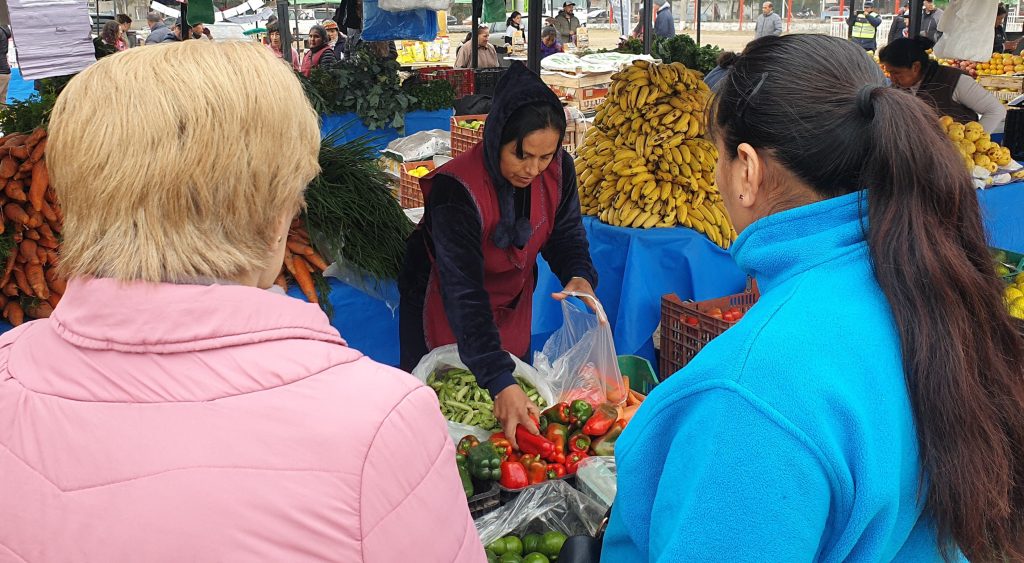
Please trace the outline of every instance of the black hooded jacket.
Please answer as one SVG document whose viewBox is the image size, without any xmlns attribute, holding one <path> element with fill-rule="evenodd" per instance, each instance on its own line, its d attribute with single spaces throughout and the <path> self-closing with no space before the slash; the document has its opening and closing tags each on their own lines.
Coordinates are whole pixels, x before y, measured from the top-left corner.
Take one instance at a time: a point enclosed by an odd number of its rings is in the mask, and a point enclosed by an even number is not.
<svg viewBox="0 0 1024 563">
<path fill-rule="evenodd" d="M 513 376 L 514 363 L 503 349 L 484 283 L 481 216 L 464 185 L 440 172 L 434 179 L 431 195 L 426 204 L 423 228 L 417 229 L 409 239 L 404 267 L 400 277 L 402 368 L 410 371 L 427 352 L 423 328 L 423 301 L 431 267 L 427 252 L 428 246 L 435 257 L 444 307 L 458 343 L 461 359 L 476 376 L 479 384 L 494 396 L 515 382 Z M 525 246 L 529 236 L 529 217 L 531 190 L 514 188 L 500 173 L 501 133 L 513 113 L 525 104 L 549 103 L 562 110 L 557 97 L 537 76 L 520 63 L 515 63 L 500 80 L 484 133 L 485 166 L 498 193 L 502 216 L 493 241 L 500 247 Z M 584 278 L 596 287 L 597 275 L 591 261 L 586 234 L 582 224 L 573 159 L 561 150 L 555 158 L 562 158 L 563 175 L 560 200 L 551 235 L 541 253 L 563 285 L 574 277 Z M 532 295 L 524 295 L 522 299 L 532 299 Z"/>
</svg>

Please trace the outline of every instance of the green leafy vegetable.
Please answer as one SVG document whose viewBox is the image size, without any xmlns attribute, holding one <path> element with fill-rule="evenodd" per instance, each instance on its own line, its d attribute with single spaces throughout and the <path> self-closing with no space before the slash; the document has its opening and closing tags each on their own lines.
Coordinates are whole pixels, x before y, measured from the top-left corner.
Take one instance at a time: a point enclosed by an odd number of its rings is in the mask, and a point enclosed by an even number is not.
<svg viewBox="0 0 1024 563">
<path fill-rule="evenodd" d="M 699 71 L 705 74 L 717 66 L 717 57 L 722 52 L 720 48 L 709 45 L 700 48 L 690 35 L 683 34 L 668 38 L 656 38 L 652 44 L 651 55 L 665 63 L 679 62 L 691 69 Z"/>
<path fill-rule="evenodd" d="M 429 111 L 436 111 L 454 107 L 456 96 L 455 91 L 450 82 L 443 80 L 436 80 L 425 82 L 414 82 L 410 79 L 406 81 L 404 88 L 414 100 L 413 109 Z"/>
<path fill-rule="evenodd" d="M 402 90 L 398 73 L 399 64 L 391 58 L 381 58 L 365 45 L 358 48 L 348 57 L 333 67 L 313 69 L 309 78 L 304 84 L 308 92 L 316 94 L 310 99 L 316 109 L 324 113 L 355 113 L 370 130 L 393 127 L 403 132 L 405 113 L 412 109 L 414 98 Z"/>
</svg>

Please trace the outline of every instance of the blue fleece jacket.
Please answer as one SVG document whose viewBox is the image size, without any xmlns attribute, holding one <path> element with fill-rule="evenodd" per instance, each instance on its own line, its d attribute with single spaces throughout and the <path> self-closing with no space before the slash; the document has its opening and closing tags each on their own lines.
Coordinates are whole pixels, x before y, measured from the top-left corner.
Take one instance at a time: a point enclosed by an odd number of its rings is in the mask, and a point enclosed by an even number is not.
<svg viewBox="0 0 1024 563">
<path fill-rule="evenodd" d="M 616 444 L 618 492 L 604 543 L 603 560 L 616 562 L 671 561 L 787 562 L 792 561 L 940 561 L 934 522 L 918 502 L 919 466 L 917 440 L 901 362 L 900 345 L 891 310 L 873 274 L 865 238 L 866 200 L 856 193 L 769 216 L 745 229 L 731 250 L 738 264 L 758 281 L 762 298 L 738 324 L 708 344 L 686 368 L 666 380 L 654 390 Z"/>
</svg>

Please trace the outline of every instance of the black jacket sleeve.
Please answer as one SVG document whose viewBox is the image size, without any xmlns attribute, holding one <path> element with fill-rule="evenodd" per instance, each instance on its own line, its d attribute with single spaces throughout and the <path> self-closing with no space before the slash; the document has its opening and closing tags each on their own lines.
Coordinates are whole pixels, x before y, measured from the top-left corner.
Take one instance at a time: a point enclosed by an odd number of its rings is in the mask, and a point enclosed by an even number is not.
<svg viewBox="0 0 1024 563">
<path fill-rule="evenodd" d="M 563 151 L 563 175 L 561 199 L 557 210 L 552 234 L 541 253 L 563 286 L 569 282 L 572 277 L 579 277 L 586 279 L 596 290 L 597 284 L 597 274 L 591 259 L 586 232 L 583 226 L 577 187 L 577 180 L 573 161 L 571 157 Z"/>
<path fill-rule="evenodd" d="M 484 286 L 484 269 L 482 245 L 482 223 L 478 209 L 464 186 L 450 177 L 437 174 L 425 211 L 425 215 L 433 246 L 444 308 L 457 342 L 461 360 L 474 374 L 479 385 L 490 392 L 493 397 L 515 382 L 513 375 L 515 364 L 509 354 L 502 349 L 500 335 L 493 317 L 489 296 Z"/>
</svg>

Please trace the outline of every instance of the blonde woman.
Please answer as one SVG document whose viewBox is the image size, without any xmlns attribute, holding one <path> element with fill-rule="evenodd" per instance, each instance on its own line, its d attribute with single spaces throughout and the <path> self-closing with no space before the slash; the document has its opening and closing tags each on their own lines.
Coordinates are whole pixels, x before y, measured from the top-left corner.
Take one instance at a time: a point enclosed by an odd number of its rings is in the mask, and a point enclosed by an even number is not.
<svg viewBox="0 0 1024 563">
<path fill-rule="evenodd" d="M 319 126 L 294 74 L 259 44 L 188 41 L 158 49 L 134 49 L 96 63 L 71 81 L 53 109 L 47 159 L 65 217 L 61 267 L 69 279 L 66 294 L 50 318 L 23 325 L 0 338 L 0 558 L 33 561 L 484 561 L 484 553 L 471 519 L 454 462 L 455 453 L 433 392 L 406 374 L 378 364 L 349 348 L 317 307 L 267 290 L 281 267 L 290 218 L 302 207 L 304 186 L 318 173 Z M 146 126 L 139 129 L 130 117 L 140 107 L 148 107 Z"/>
</svg>

